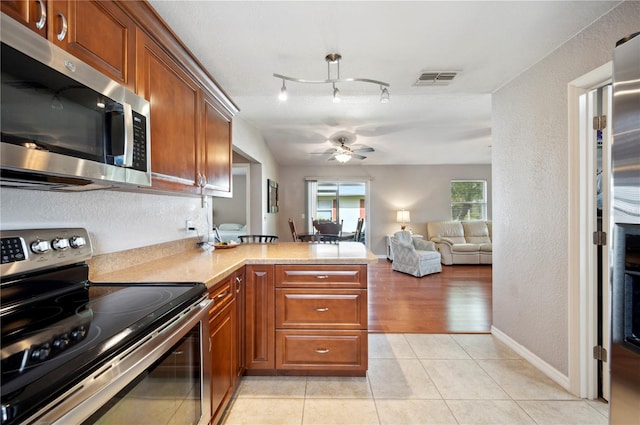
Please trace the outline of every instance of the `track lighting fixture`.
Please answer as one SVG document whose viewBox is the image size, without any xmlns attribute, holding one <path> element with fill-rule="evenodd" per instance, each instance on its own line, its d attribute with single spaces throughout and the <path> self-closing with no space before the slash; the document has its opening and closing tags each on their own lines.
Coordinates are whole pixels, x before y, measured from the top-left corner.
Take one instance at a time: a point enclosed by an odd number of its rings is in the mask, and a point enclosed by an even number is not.
<svg viewBox="0 0 640 425">
<path fill-rule="evenodd" d="M 389 93 L 387 88 L 382 86 L 381 87 L 381 92 L 380 99 L 380 103 L 385 103 L 385 104 L 390 102 Z"/>
<path fill-rule="evenodd" d="M 284 78 L 282 81 L 282 85 L 279 96 L 279 100 L 284 101 L 286 101 L 288 97 L 287 94 L 287 90 L 286 88 Z"/>
<path fill-rule="evenodd" d="M 333 83 L 333 101 L 334 103 L 338 103 L 341 101 L 340 94 L 340 93 L 337 87 Z"/>
<path fill-rule="evenodd" d="M 380 103 L 389 103 L 390 99 L 388 90 L 389 84 L 384 82 L 365 78 L 340 78 L 340 65 L 341 55 L 336 53 L 331 53 L 324 58 L 327 63 L 327 80 L 310 80 L 290 77 L 274 73 L 273 76 L 277 78 L 282 79 L 283 83 L 279 97 L 280 100 L 286 100 L 287 97 L 285 84 L 285 80 L 301 83 L 312 84 L 331 84 L 333 88 L 333 102 L 336 103 L 340 102 L 340 92 L 335 83 L 344 83 L 359 82 L 379 85 L 381 90 L 380 99 Z M 336 77 L 332 79 L 332 74 L 331 70 L 333 64 L 336 70 Z"/>
</svg>

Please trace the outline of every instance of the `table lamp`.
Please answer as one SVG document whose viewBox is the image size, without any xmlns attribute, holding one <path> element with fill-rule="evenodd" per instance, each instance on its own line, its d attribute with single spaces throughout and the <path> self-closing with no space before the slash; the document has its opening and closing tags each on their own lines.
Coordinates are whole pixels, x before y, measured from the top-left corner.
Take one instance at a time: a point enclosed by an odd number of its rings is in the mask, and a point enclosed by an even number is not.
<svg viewBox="0 0 640 425">
<path fill-rule="evenodd" d="M 410 222 L 410 212 L 406 210 L 402 209 L 397 211 L 397 222 L 402 224 L 401 225 L 401 230 L 403 230 L 404 231 L 406 227 L 406 223 Z"/>
</svg>

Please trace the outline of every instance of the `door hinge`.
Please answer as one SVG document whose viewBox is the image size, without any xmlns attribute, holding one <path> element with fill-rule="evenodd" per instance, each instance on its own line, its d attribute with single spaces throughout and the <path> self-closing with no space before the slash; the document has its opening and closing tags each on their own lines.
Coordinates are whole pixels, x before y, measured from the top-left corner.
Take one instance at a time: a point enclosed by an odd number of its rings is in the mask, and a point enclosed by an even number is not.
<svg viewBox="0 0 640 425">
<path fill-rule="evenodd" d="M 600 346 L 594 346 L 593 349 L 593 358 L 600 361 L 607 362 L 607 351 L 604 347 Z"/>
<path fill-rule="evenodd" d="M 594 245 L 605 246 L 607 243 L 607 236 L 606 232 L 602 231 L 596 231 L 594 232 L 593 233 L 593 243 Z"/>
<path fill-rule="evenodd" d="M 607 122 L 607 117 L 606 115 L 603 115 L 599 116 L 593 117 L 593 130 L 603 130 L 606 128 Z"/>
</svg>

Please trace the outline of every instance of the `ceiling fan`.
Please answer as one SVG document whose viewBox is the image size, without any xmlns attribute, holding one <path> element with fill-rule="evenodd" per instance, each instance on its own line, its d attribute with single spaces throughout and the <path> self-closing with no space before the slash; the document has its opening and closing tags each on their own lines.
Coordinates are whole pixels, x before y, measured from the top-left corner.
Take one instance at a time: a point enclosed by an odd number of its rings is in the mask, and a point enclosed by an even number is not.
<svg viewBox="0 0 640 425">
<path fill-rule="evenodd" d="M 330 140 L 330 142 L 338 146 L 329 149 L 323 152 L 314 152 L 314 154 L 332 154 L 328 159 L 329 161 L 336 160 L 342 163 L 346 163 L 353 158 L 361 160 L 365 159 L 367 157 L 359 154 L 360 153 L 376 151 L 371 147 L 363 145 L 347 145 L 351 142 L 349 138 L 341 136 Z"/>
</svg>

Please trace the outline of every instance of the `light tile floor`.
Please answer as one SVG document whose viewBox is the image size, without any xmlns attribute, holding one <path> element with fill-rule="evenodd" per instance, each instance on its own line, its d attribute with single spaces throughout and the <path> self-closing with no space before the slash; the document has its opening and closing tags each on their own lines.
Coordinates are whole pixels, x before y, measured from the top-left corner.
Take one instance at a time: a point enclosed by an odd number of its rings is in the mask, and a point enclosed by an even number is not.
<svg viewBox="0 0 640 425">
<path fill-rule="evenodd" d="M 366 378 L 311 377 L 243 377 L 223 423 L 227 425 L 342 424 L 348 425 L 399 424 L 503 424 L 507 425 L 526 424 L 582 425 L 593 424 L 607 424 L 607 404 L 596 401 L 587 401 L 574 397 L 536 369 L 510 349 L 490 335 L 369 334 L 369 370 Z"/>
</svg>

